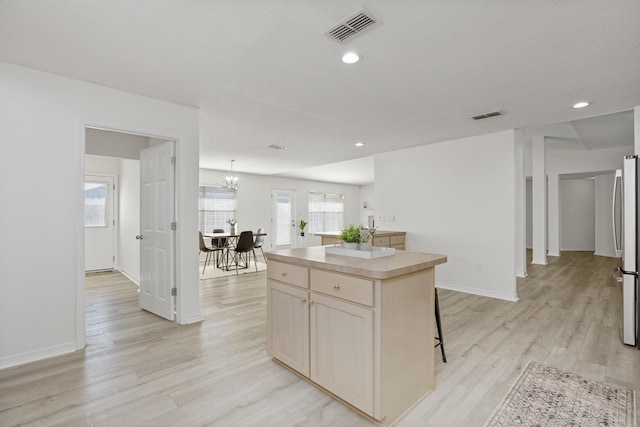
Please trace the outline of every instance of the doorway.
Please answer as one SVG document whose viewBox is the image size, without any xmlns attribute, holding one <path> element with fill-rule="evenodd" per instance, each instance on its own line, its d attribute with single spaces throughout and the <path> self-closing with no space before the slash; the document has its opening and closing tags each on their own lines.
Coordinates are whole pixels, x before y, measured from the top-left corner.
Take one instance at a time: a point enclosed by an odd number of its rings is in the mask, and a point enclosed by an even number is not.
<svg viewBox="0 0 640 427">
<path fill-rule="evenodd" d="M 116 232 L 115 209 L 117 196 L 116 189 L 116 175 L 85 175 L 84 196 L 85 250 L 85 271 L 112 270 L 115 264 L 115 238 Z"/>
<path fill-rule="evenodd" d="M 168 320 L 174 320 L 176 311 L 175 296 L 175 220 L 177 213 L 175 202 L 175 140 L 87 127 L 85 131 L 85 167 L 90 195 L 111 189 L 111 194 L 107 193 L 104 202 L 111 201 L 116 207 L 106 222 L 113 227 L 115 234 L 111 268 L 121 272 L 140 288 L 139 307 Z M 102 242 L 91 237 L 93 229 L 85 229 L 85 253 L 103 252 Z M 105 170 L 111 171 L 121 186 L 116 193 L 109 181 L 104 188 L 96 177 L 104 174 Z M 93 269 L 86 258 L 84 270 Z M 98 206 L 102 199 L 98 197 L 94 204 Z M 90 174 L 97 170 L 103 174 Z"/>
<path fill-rule="evenodd" d="M 296 228 L 295 220 L 296 216 L 295 207 L 296 205 L 295 190 L 278 190 L 274 189 L 271 196 L 272 202 L 272 234 L 274 237 L 271 244 L 272 248 L 276 250 L 294 248 L 296 239 L 295 226 Z"/>
</svg>

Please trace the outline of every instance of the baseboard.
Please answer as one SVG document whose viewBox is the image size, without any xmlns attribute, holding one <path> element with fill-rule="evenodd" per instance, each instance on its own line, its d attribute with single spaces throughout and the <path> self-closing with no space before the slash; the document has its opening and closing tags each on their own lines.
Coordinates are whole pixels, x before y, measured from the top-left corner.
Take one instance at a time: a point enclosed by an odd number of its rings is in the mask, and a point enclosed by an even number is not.
<svg viewBox="0 0 640 427">
<path fill-rule="evenodd" d="M 618 257 L 614 254 L 608 253 L 604 253 L 594 252 L 594 256 L 600 256 L 612 258 L 621 258 L 619 257 Z"/>
<path fill-rule="evenodd" d="M 183 325 L 187 325 L 195 323 L 202 322 L 204 319 L 199 313 L 191 316 L 188 316 L 180 321 L 179 322 L 177 321 L 178 324 Z"/>
<path fill-rule="evenodd" d="M 46 359 L 66 354 L 72 353 L 76 351 L 76 345 L 74 341 L 67 343 L 49 347 L 6 357 L 0 358 L 0 369 L 8 368 Z"/>
<path fill-rule="evenodd" d="M 127 271 L 122 269 L 118 269 L 118 271 L 139 287 L 140 287 L 140 284 L 138 279 L 136 279 L 130 275 Z"/>
<path fill-rule="evenodd" d="M 488 297 L 514 302 L 519 301 L 516 293 L 512 294 L 501 292 L 492 291 L 453 284 L 438 281 L 435 286 L 440 289 L 444 289 L 466 293 L 475 295 Z"/>
</svg>

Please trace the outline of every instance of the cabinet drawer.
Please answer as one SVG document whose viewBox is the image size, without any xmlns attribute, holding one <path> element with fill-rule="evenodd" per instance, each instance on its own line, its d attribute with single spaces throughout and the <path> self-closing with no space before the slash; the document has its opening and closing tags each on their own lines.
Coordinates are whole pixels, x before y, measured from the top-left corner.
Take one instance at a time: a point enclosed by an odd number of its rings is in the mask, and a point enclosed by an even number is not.
<svg viewBox="0 0 640 427">
<path fill-rule="evenodd" d="M 389 247 L 390 243 L 389 237 L 387 236 L 379 236 L 373 238 L 373 246 L 380 247 Z"/>
<path fill-rule="evenodd" d="M 267 267 L 267 277 L 271 279 L 308 289 L 309 285 L 309 272 L 308 268 L 288 264 L 275 261 L 269 261 Z"/>
<path fill-rule="evenodd" d="M 311 290 L 369 306 L 373 306 L 373 281 L 319 270 L 310 270 Z"/>
<path fill-rule="evenodd" d="M 390 244 L 393 245 L 404 245 L 405 243 L 405 236 L 403 235 L 394 235 L 390 236 Z"/>
</svg>

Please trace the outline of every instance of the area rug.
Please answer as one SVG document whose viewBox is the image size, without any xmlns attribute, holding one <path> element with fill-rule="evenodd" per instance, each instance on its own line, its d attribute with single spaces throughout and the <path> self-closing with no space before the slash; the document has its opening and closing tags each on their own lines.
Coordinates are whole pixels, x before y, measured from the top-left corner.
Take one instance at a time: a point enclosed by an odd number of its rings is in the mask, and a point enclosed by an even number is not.
<svg viewBox="0 0 640 427">
<path fill-rule="evenodd" d="M 199 266 L 200 280 L 204 280 L 237 275 L 236 274 L 236 271 L 234 266 L 228 271 L 221 269 L 215 267 L 214 265 L 210 264 L 204 269 L 204 275 L 203 270 L 204 262 L 201 262 Z M 256 273 L 256 268 L 254 263 L 252 259 L 250 268 L 238 268 L 238 275 L 252 273 Z M 266 263 L 258 261 L 258 272 L 266 270 Z"/>
<path fill-rule="evenodd" d="M 581 426 L 635 427 L 635 391 L 595 381 L 567 372 L 533 362 L 529 362 L 523 370 L 509 392 L 486 423 L 484 427 L 507 426 Z"/>
</svg>

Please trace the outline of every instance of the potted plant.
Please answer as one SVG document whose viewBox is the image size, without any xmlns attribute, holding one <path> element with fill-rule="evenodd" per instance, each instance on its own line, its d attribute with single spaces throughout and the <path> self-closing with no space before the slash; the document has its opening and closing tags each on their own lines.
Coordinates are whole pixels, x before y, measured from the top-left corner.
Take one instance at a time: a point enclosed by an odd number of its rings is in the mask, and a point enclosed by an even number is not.
<svg viewBox="0 0 640 427">
<path fill-rule="evenodd" d="M 309 224 L 306 221 L 301 219 L 299 224 L 300 232 L 300 236 L 304 237 L 304 228 Z"/>
<path fill-rule="evenodd" d="M 356 249 L 361 240 L 360 229 L 352 224 L 346 228 L 342 230 L 339 237 L 342 241 L 345 248 L 350 249 Z"/>
</svg>

